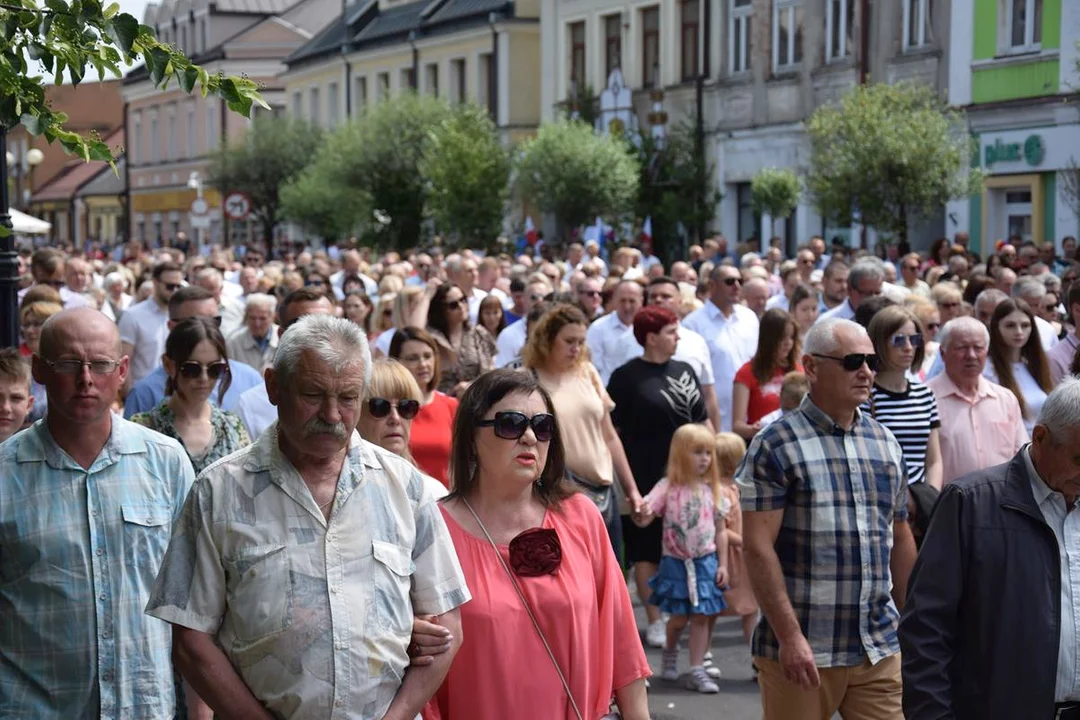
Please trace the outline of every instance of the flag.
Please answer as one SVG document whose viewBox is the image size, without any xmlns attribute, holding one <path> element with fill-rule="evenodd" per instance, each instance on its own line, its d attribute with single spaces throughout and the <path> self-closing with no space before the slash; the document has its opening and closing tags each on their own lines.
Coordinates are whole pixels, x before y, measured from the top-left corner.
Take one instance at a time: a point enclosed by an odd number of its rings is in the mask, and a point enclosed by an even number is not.
<svg viewBox="0 0 1080 720">
<path fill-rule="evenodd" d="M 525 235 L 526 241 L 529 246 L 535 246 L 539 236 L 531 216 L 527 216 L 525 222 Z"/>
<path fill-rule="evenodd" d="M 647 255 L 651 255 L 653 243 L 651 217 L 651 215 L 645 219 L 642 229 L 642 245 Z"/>
</svg>

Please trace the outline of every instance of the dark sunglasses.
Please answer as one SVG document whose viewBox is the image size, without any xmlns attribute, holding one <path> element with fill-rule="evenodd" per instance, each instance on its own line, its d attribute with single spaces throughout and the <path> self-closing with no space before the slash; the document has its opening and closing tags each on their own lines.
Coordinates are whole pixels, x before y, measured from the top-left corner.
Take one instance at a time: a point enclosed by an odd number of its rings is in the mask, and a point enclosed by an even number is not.
<svg viewBox="0 0 1080 720">
<path fill-rule="evenodd" d="M 398 414 L 403 420 L 410 420 L 416 417 L 420 408 L 419 401 L 411 399 L 404 399 L 393 401 L 383 398 L 372 398 L 368 400 L 368 409 L 371 416 L 377 419 L 381 419 L 386 417 L 390 414 L 392 407 L 396 406 Z"/>
<path fill-rule="evenodd" d="M 927 323 L 927 328 L 931 330 L 937 330 L 941 328 L 941 323 Z"/>
<path fill-rule="evenodd" d="M 879 361 L 878 356 L 874 354 L 852 353 L 841 357 L 821 354 L 813 354 L 814 357 L 829 359 L 840 363 L 845 371 L 850 372 L 858 371 L 865 364 L 871 372 L 877 372 Z"/>
<path fill-rule="evenodd" d="M 601 292 L 596 290 L 580 290 L 578 295 L 593 297 L 599 297 L 601 294 Z"/>
<path fill-rule="evenodd" d="M 464 306 L 467 307 L 467 301 L 463 298 L 460 299 L 446 302 L 446 307 L 451 310 Z"/>
<path fill-rule="evenodd" d="M 183 286 L 179 283 L 163 283 L 163 287 L 170 292 L 174 292 Z"/>
<path fill-rule="evenodd" d="M 741 279 L 734 277 L 728 277 L 723 280 L 724 284 L 730 287 L 737 285 L 741 285 Z"/>
<path fill-rule="evenodd" d="M 544 442 L 550 441 L 554 435 L 555 419 L 553 415 L 546 413 L 539 413 L 530 418 L 518 411 L 502 411 L 496 413 L 493 420 L 481 420 L 476 424 L 480 427 L 492 427 L 496 436 L 503 439 L 512 440 L 519 440 L 530 426 L 532 428 L 537 441 Z"/>
<path fill-rule="evenodd" d="M 218 361 L 207 365 L 194 361 L 187 361 L 180 366 L 179 371 L 180 375 L 188 379 L 196 379 L 200 377 L 205 370 L 208 378 L 215 381 L 219 379 L 229 371 L 227 362 L 223 361 Z"/>
<path fill-rule="evenodd" d="M 910 335 L 899 334 L 893 335 L 890 342 L 893 348 L 900 348 L 904 347 L 905 343 L 909 343 L 913 348 L 917 348 L 923 346 L 923 336 L 919 333 L 915 333 Z"/>
</svg>

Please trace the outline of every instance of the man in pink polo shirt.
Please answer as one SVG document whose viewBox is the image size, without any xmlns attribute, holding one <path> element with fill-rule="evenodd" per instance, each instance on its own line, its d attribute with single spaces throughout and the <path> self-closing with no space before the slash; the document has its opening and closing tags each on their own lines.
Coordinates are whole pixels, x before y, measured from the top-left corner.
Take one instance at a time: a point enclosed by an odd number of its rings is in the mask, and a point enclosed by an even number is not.
<svg viewBox="0 0 1080 720">
<path fill-rule="evenodd" d="M 1010 390 L 987 380 L 982 374 L 988 353 L 989 333 L 985 325 L 970 317 L 959 317 L 947 322 L 938 335 L 946 371 L 926 383 L 936 397 L 941 422 L 940 435 L 944 483 L 949 483 L 971 472 L 998 465 L 1011 459 L 1028 440 L 1018 401 Z"/>
</svg>

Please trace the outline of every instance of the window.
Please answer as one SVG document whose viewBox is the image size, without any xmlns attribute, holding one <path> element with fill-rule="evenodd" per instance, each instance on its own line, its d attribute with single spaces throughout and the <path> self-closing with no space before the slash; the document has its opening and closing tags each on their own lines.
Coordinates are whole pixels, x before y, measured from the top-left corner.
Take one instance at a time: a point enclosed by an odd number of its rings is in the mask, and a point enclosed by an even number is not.
<svg viewBox="0 0 1080 720">
<path fill-rule="evenodd" d="M 729 51 L 729 72 L 733 74 L 747 72 L 750 67 L 751 52 L 752 0 L 729 0 L 729 35 L 728 39 Z"/>
<path fill-rule="evenodd" d="M 425 69 L 425 92 L 435 97 L 439 97 L 439 87 L 438 83 L 439 77 L 439 68 L 437 63 L 429 63 Z"/>
<path fill-rule="evenodd" d="M 339 87 L 338 83 L 334 82 L 328 84 L 327 111 L 327 127 L 332 130 L 337 124 L 339 117 Z"/>
<path fill-rule="evenodd" d="M 320 90 L 317 86 L 309 89 L 309 120 L 312 125 L 319 126 L 321 123 L 321 103 Z"/>
<path fill-rule="evenodd" d="M 217 148 L 219 139 L 217 129 L 217 109 L 215 103 L 207 103 L 206 114 L 206 147 L 207 151 L 211 151 Z"/>
<path fill-rule="evenodd" d="M 186 111 L 186 124 L 185 128 L 186 136 L 186 151 L 185 156 L 189 158 L 195 157 L 195 110 L 193 105 L 189 105 Z"/>
<path fill-rule="evenodd" d="M 493 99 L 491 95 L 492 61 L 492 56 L 489 52 L 479 55 L 478 82 L 477 102 L 482 106 L 488 108 L 489 111 L 493 111 Z"/>
<path fill-rule="evenodd" d="M 467 95 L 466 59 L 462 58 L 451 60 L 450 92 L 452 101 L 459 103 L 466 103 Z"/>
<path fill-rule="evenodd" d="M 399 85 L 399 89 L 404 90 L 417 90 L 417 80 L 414 69 L 411 67 L 403 68 L 400 72 Z"/>
<path fill-rule="evenodd" d="M 933 9 L 933 0 L 904 0 L 903 29 L 903 41 L 904 49 L 917 48 L 930 44 L 933 40 L 931 30 L 931 20 Z"/>
<path fill-rule="evenodd" d="M 355 77 L 355 93 L 353 105 L 355 112 L 361 110 L 366 107 L 368 101 L 367 80 L 365 76 Z"/>
<path fill-rule="evenodd" d="M 206 52 L 208 48 L 207 22 L 205 18 L 201 18 L 200 21 L 201 47 L 201 52 Z"/>
<path fill-rule="evenodd" d="M 773 65 L 774 71 L 782 68 L 789 68 L 800 62 L 802 58 L 802 27 L 803 15 L 802 0 L 774 0 L 773 37 Z"/>
<path fill-rule="evenodd" d="M 185 25 L 181 27 L 181 36 L 180 49 L 187 52 L 188 48 L 187 40 L 188 42 L 187 26 Z"/>
<path fill-rule="evenodd" d="M 614 70 L 621 68 L 622 14 L 608 16 L 604 19 L 605 39 L 605 82 Z"/>
<path fill-rule="evenodd" d="M 159 145 L 158 120 L 156 112 L 151 114 L 150 133 L 150 153 L 151 161 L 155 163 L 159 161 Z"/>
<path fill-rule="evenodd" d="M 656 87 L 659 83 L 659 44 L 660 20 L 659 7 L 653 7 L 641 11 L 642 31 L 643 87 Z"/>
<path fill-rule="evenodd" d="M 586 30 L 584 21 L 580 21 L 569 24 L 570 64 L 570 83 L 580 89 L 584 87 L 586 78 L 586 48 L 585 44 Z"/>
<path fill-rule="evenodd" d="M 695 79 L 699 71 L 699 31 L 700 27 L 699 18 L 700 4 L 699 0 L 681 0 L 681 77 L 684 82 Z"/>
<path fill-rule="evenodd" d="M 834 60 L 844 58 L 852 54 L 855 48 L 854 35 L 854 14 L 855 0 L 828 0 L 828 9 L 826 25 L 826 50 L 828 60 Z"/>
<path fill-rule="evenodd" d="M 133 136 L 130 140 L 130 160 L 131 164 L 136 165 L 141 161 L 141 115 L 135 113 L 132 123 L 132 132 Z"/>
<path fill-rule="evenodd" d="M 390 84 L 390 77 L 389 72 L 382 72 L 377 75 L 377 90 L 378 94 L 377 99 L 381 101 L 389 98 Z"/>
<path fill-rule="evenodd" d="M 302 119 L 303 115 L 303 111 L 302 96 L 301 92 L 297 91 L 292 94 L 291 110 L 291 114 L 294 119 Z"/>
<path fill-rule="evenodd" d="M 1009 43 L 1009 48 L 1013 50 L 1039 50 L 1041 43 L 1042 10 L 1043 0 L 1007 0 L 1006 22 L 1008 23 Z"/>
<path fill-rule="evenodd" d="M 167 112 L 167 151 L 166 160 L 172 160 L 177 158 L 176 147 L 176 129 L 175 106 L 170 106 Z"/>
</svg>

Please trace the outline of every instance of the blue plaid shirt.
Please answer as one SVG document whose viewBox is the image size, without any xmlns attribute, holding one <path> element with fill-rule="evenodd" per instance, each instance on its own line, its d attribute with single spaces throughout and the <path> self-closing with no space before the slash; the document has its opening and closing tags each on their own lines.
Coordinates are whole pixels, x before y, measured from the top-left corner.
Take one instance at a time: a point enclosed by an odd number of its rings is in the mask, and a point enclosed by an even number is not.
<svg viewBox="0 0 1080 720">
<path fill-rule="evenodd" d="M 792 607 L 820 667 L 849 667 L 861 664 L 866 657 L 873 663 L 900 651 L 897 638 L 898 612 L 891 598 L 890 562 L 894 520 L 906 520 L 906 471 L 900 446 L 890 431 L 858 409 L 851 429 L 841 428 L 806 396 L 800 407 L 757 433 L 735 475 L 740 487 L 742 508 L 745 512 L 783 510 L 783 519 L 775 545 Z M 764 616 L 753 637 L 752 652 L 757 656 L 779 660 L 779 641 Z"/>
<path fill-rule="evenodd" d="M 81 467 L 54 442 L 43 420 L 0 445 L 0 717 L 68 720 L 84 718 L 171 719 L 175 710 L 170 625 L 143 612 L 177 517 L 195 477 L 190 463 L 179 442 L 114 416 L 110 438 L 88 471 Z"/>
</svg>

